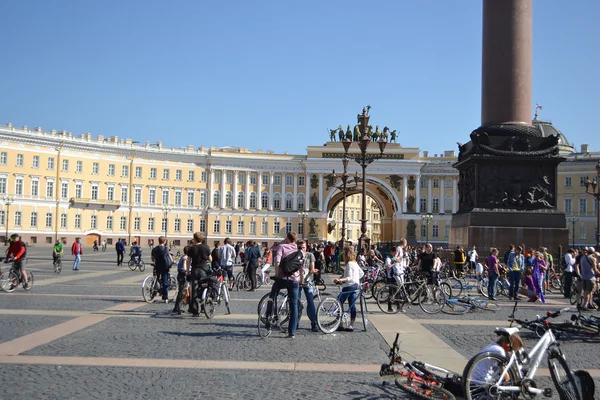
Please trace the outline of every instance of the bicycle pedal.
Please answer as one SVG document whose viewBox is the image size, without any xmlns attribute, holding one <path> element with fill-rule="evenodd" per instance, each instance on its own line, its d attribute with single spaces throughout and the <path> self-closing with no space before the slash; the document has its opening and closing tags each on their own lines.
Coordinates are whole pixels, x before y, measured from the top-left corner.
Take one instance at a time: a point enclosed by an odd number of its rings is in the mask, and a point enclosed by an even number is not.
<svg viewBox="0 0 600 400">
<path fill-rule="evenodd" d="M 552 388 L 545 388 L 543 391 L 543 396 L 549 398 L 553 396 L 553 392 Z"/>
</svg>

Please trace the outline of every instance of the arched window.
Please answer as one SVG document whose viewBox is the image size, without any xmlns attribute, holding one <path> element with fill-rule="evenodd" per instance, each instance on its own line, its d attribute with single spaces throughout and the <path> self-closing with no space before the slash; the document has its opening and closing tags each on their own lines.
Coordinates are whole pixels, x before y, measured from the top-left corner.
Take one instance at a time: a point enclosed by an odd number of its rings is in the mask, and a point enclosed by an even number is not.
<svg viewBox="0 0 600 400">
<path fill-rule="evenodd" d="M 220 207 L 220 198 L 221 200 L 220 192 L 217 190 L 215 190 L 213 194 L 213 207 L 217 207 L 216 208 Z"/>
<path fill-rule="evenodd" d="M 233 196 L 231 191 L 227 191 L 226 193 L 225 202 L 225 206 L 231 208 L 233 205 Z"/>
<path fill-rule="evenodd" d="M 269 196 L 267 192 L 263 192 L 261 196 L 261 205 L 263 209 L 268 209 L 269 205 Z"/>
<path fill-rule="evenodd" d="M 291 193 L 287 193 L 285 197 L 285 207 L 288 211 L 293 209 L 293 198 Z"/>
<path fill-rule="evenodd" d="M 298 209 L 300 210 L 304 210 L 305 208 L 305 197 L 302 193 L 298 195 Z"/>
<path fill-rule="evenodd" d="M 255 192 L 251 192 L 250 197 L 250 208 L 256 208 L 257 206 L 257 197 Z"/>
<path fill-rule="evenodd" d="M 275 210 L 277 210 L 281 208 L 281 196 L 279 193 L 275 193 L 273 196 L 273 206 Z"/>
<path fill-rule="evenodd" d="M 237 202 L 237 207 L 240 208 L 245 208 L 245 196 L 244 192 L 240 191 L 239 193 L 238 191 Z"/>
</svg>

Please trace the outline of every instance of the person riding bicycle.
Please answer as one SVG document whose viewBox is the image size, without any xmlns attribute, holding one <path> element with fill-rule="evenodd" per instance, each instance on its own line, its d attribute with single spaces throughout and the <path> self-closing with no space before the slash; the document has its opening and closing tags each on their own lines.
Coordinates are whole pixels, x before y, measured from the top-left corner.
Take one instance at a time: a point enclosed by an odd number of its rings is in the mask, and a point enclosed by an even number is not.
<svg viewBox="0 0 600 400">
<path fill-rule="evenodd" d="M 142 250 L 140 245 L 138 245 L 137 241 L 133 241 L 132 245 L 130 249 L 130 259 L 134 261 L 138 265 L 141 261 L 142 254 Z"/>
<path fill-rule="evenodd" d="M 14 264 L 14 269 L 17 274 L 20 271 L 22 278 L 24 282 L 24 287 L 28 287 L 28 281 L 26 272 L 23 266 L 26 255 L 26 248 L 19 235 L 15 233 L 16 234 L 10 235 L 12 240 L 7 251 L 6 257 L 3 262 L 7 263 L 12 260 Z"/>
<path fill-rule="evenodd" d="M 59 240 L 57 240 L 54 245 L 52 254 L 53 256 L 53 264 L 57 264 L 59 262 L 63 255 L 63 246 Z"/>
</svg>

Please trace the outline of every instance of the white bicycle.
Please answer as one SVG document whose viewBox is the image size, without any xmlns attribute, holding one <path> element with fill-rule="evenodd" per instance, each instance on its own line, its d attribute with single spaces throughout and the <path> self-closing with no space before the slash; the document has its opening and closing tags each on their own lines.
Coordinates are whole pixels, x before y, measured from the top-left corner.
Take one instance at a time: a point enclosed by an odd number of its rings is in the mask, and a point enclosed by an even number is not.
<svg viewBox="0 0 600 400">
<path fill-rule="evenodd" d="M 537 388 L 534 378 L 544 355 L 547 355 L 547 360 L 552 380 L 561 400 L 582 400 L 581 394 L 576 383 L 575 376 L 568 367 L 567 362 L 551 329 L 548 329 L 528 355 L 525 351 L 518 352 L 512 351 L 510 357 L 506 358 L 494 353 L 487 352 L 478 355 L 470 360 L 464 370 L 463 377 L 463 389 L 467 400 L 494 399 L 515 399 L 521 394 L 526 398 L 532 398 L 540 394 L 548 397 L 552 397 L 552 388 L 541 389 Z M 519 332 L 519 327 L 511 328 L 496 328 L 494 333 L 509 337 Z M 570 309 L 566 308 L 551 314 L 550 318 L 555 317 Z"/>
</svg>

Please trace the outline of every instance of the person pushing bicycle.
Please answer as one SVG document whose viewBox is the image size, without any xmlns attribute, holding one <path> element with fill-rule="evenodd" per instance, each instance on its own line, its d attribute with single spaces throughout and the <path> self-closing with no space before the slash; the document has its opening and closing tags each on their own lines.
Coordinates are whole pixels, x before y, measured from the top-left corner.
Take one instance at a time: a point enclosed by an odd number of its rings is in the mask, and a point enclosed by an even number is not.
<svg viewBox="0 0 600 400">
<path fill-rule="evenodd" d="M 55 265 L 59 262 L 63 255 L 63 250 L 64 250 L 63 246 L 59 240 L 57 240 L 54 245 L 52 254 L 53 256 L 53 264 Z"/>
<path fill-rule="evenodd" d="M 17 273 L 20 271 L 22 278 L 25 283 L 23 288 L 27 288 L 28 284 L 28 280 L 26 272 L 23 267 L 24 261 L 26 254 L 26 248 L 19 235 L 15 233 L 16 234 L 11 235 L 12 242 L 11 242 L 6 254 L 6 258 L 4 260 L 5 264 L 11 261 L 11 256 L 14 264 L 14 269 Z"/>
</svg>

